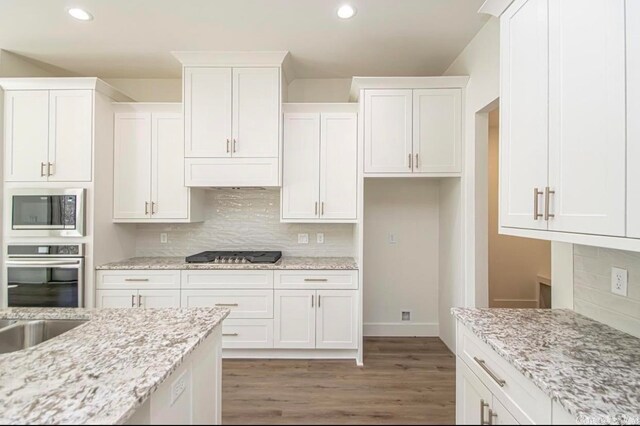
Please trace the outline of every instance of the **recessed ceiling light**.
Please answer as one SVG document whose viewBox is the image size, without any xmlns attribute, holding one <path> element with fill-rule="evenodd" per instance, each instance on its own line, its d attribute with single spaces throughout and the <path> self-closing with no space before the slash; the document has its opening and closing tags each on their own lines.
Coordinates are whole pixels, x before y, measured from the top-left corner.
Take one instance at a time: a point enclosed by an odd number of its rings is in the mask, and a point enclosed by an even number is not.
<svg viewBox="0 0 640 426">
<path fill-rule="evenodd" d="M 74 18 L 83 21 L 89 21 L 93 19 L 93 16 L 88 12 L 83 9 L 79 8 L 70 8 L 69 10 L 68 8 L 68 13 Z"/>
<path fill-rule="evenodd" d="M 348 19 L 353 17 L 356 13 L 356 9 L 352 6 L 348 4 L 347 4 L 340 6 L 337 12 L 338 17 L 342 19 Z"/>
</svg>

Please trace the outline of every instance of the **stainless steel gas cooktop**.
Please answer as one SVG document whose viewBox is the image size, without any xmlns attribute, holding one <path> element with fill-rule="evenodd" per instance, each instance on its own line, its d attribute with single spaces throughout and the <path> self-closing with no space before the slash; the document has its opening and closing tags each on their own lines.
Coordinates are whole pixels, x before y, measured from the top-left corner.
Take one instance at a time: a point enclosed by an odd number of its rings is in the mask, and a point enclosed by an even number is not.
<svg viewBox="0 0 640 426">
<path fill-rule="evenodd" d="M 282 257 L 282 252 L 278 251 L 204 251 L 204 252 L 186 257 L 186 263 L 214 263 L 227 264 L 250 263 L 275 263 Z"/>
</svg>

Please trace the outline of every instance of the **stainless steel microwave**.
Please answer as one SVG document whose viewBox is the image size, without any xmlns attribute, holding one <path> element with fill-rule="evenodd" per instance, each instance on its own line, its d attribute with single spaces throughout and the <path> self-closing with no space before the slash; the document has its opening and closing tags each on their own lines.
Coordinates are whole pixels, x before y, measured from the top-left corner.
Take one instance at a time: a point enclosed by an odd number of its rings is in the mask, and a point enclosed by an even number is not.
<svg viewBox="0 0 640 426">
<path fill-rule="evenodd" d="M 79 237 L 85 235 L 84 205 L 85 195 L 85 189 L 30 189 L 16 188 L 7 190 L 8 199 L 10 203 L 11 215 L 9 234 L 15 237 Z"/>
</svg>

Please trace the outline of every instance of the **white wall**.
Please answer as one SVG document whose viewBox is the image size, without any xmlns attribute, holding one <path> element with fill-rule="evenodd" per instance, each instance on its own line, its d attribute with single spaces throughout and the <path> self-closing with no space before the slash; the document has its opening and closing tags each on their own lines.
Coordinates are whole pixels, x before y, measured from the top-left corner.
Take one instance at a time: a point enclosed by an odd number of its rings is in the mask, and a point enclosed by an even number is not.
<svg viewBox="0 0 640 426">
<path fill-rule="evenodd" d="M 489 240 L 489 307 L 506 308 L 538 308 L 539 283 L 538 276 L 551 278 L 551 243 L 548 241 L 502 235 L 498 234 L 499 202 L 499 152 L 498 109 L 490 112 L 489 145 L 489 226 L 488 230 Z"/>
<path fill-rule="evenodd" d="M 464 121 L 465 135 L 464 174 L 462 180 L 463 241 L 462 252 L 452 254 L 454 259 L 461 259 L 460 265 L 451 264 L 451 268 L 461 267 L 463 272 L 452 271 L 448 276 L 455 277 L 459 275 L 463 281 L 453 282 L 449 284 L 461 288 L 456 301 L 448 307 L 441 305 L 440 309 L 447 309 L 451 306 L 488 306 L 488 251 L 487 232 L 488 210 L 487 156 L 488 148 L 488 112 L 496 107 L 499 94 L 499 21 L 495 18 L 491 18 L 447 69 L 443 75 L 469 75 L 470 79 L 465 92 L 465 108 Z M 446 342 L 453 342 L 453 318 L 448 318 L 451 323 L 447 328 L 441 324 L 441 339 Z M 484 177 L 477 181 L 476 176 Z"/>
<path fill-rule="evenodd" d="M 32 60 L 5 50 L 0 49 L 0 77 L 5 77 L 9 78 L 16 77 L 60 77 L 73 76 L 74 74 L 69 71 L 47 64 Z"/>
<path fill-rule="evenodd" d="M 439 217 L 438 203 L 439 181 L 432 179 L 369 179 L 365 180 L 364 201 L 364 336 L 438 336 L 438 295 Z M 402 322 L 401 313 L 404 309 L 411 311 L 411 322 Z M 396 244 L 389 243 L 389 234 L 395 235 Z"/>
<path fill-rule="evenodd" d="M 348 102 L 351 83 L 351 78 L 345 78 L 343 79 L 297 79 L 292 81 L 288 87 L 288 95 L 287 102 L 293 103 L 298 102 L 304 103 L 311 102 Z"/>
<path fill-rule="evenodd" d="M 182 102 L 182 79 L 134 79 L 118 78 L 116 79 L 103 79 L 108 83 L 126 95 L 138 102 Z"/>
<path fill-rule="evenodd" d="M 586 246 L 574 245 L 574 310 L 579 313 L 640 338 L 640 253 Z M 628 270 L 628 297 L 613 294 L 610 290 L 611 286 L 611 270 L 614 266 Z"/>
</svg>

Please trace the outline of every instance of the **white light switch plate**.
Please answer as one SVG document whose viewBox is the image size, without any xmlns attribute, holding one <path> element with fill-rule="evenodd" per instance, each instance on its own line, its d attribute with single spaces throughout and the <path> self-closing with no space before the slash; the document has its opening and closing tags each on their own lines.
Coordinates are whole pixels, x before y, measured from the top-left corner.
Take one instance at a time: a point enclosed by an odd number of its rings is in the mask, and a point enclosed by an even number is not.
<svg viewBox="0 0 640 426">
<path fill-rule="evenodd" d="M 611 292 L 615 294 L 627 297 L 628 272 L 624 269 L 613 267 L 611 270 Z"/>
<path fill-rule="evenodd" d="M 168 242 L 168 234 L 166 233 L 161 233 L 160 236 L 160 242 L 164 244 Z"/>
<path fill-rule="evenodd" d="M 318 244 L 324 244 L 324 233 L 317 233 L 316 236 L 316 240 Z"/>
<path fill-rule="evenodd" d="M 298 234 L 298 243 L 301 244 L 308 244 L 309 242 L 309 234 L 305 233 L 300 233 L 302 234 Z"/>
</svg>

